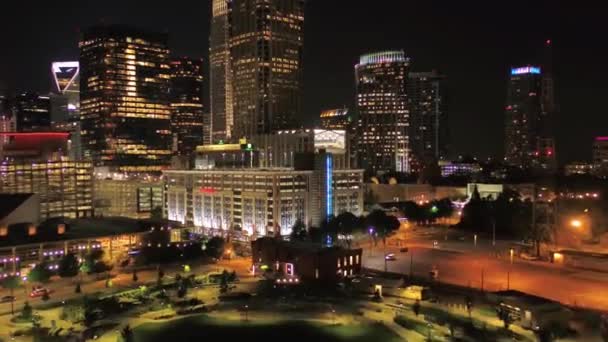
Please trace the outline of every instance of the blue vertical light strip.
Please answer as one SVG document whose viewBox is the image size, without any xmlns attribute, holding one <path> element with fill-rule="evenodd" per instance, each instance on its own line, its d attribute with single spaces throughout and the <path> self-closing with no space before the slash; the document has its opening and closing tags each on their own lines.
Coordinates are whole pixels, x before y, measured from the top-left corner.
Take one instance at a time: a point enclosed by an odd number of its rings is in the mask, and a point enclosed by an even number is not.
<svg viewBox="0 0 608 342">
<path fill-rule="evenodd" d="M 333 216 L 333 157 L 330 153 L 326 157 L 326 188 L 327 186 L 326 195 L 326 212 L 328 218 Z"/>
</svg>

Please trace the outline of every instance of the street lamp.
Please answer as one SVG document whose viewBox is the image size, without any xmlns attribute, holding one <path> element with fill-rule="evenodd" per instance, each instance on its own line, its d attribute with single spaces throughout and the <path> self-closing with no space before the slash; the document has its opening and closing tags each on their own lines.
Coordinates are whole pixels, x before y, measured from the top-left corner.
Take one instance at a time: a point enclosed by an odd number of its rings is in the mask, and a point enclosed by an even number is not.
<svg viewBox="0 0 608 342">
<path fill-rule="evenodd" d="M 583 225 L 582 221 L 579 219 L 573 219 L 570 221 L 570 225 L 574 228 L 581 228 Z"/>
</svg>

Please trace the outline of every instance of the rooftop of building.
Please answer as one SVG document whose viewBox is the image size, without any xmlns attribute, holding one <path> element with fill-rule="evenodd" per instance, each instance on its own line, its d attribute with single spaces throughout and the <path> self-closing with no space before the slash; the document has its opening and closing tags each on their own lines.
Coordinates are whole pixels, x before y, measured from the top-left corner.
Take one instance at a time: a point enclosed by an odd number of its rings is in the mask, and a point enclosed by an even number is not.
<svg viewBox="0 0 608 342">
<path fill-rule="evenodd" d="M 29 235 L 28 230 L 31 225 L 30 223 L 17 224 L 9 226 L 8 235 L 0 237 L 0 247 L 10 247 L 22 245 L 42 243 L 49 243 L 69 240 L 92 239 L 127 234 L 145 233 L 155 226 L 171 226 L 178 225 L 167 221 L 139 220 L 121 217 L 108 217 L 100 218 L 63 219 L 63 218 L 50 219 L 42 223 L 37 228 L 36 235 Z M 59 235 L 57 230 L 59 224 L 65 224 L 65 233 Z"/>
<path fill-rule="evenodd" d="M 157 32 L 145 29 L 124 25 L 111 25 L 103 24 L 86 28 L 82 34 L 83 40 L 87 40 L 95 38 L 105 37 L 118 38 L 128 37 L 137 39 L 138 38 L 163 44 L 167 44 L 168 38 L 168 32 Z"/>
<path fill-rule="evenodd" d="M 10 214 L 14 211 L 20 206 L 35 194 L 12 194 L 0 193 L 0 219 L 2 219 Z"/>
<path fill-rule="evenodd" d="M 542 297 L 532 295 L 515 290 L 506 290 L 494 293 L 499 296 L 502 301 L 506 304 L 512 305 L 515 304 L 523 306 L 527 308 L 540 307 L 560 307 L 559 303 Z"/>
<path fill-rule="evenodd" d="M 283 247 L 288 248 L 293 251 L 296 251 L 300 253 L 321 253 L 339 251 L 343 251 L 348 250 L 342 247 L 333 245 L 329 247 L 321 244 L 307 241 L 289 241 L 281 239 L 274 237 L 262 237 L 255 240 L 251 243 L 256 244 L 263 244 L 268 245 L 272 244 Z M 351 249 L 353 252 L 359 249 Z"/>
<path fill-rule="evenodd" d="M 362 66 L 372 64 L 392 63 L 401 62 L 409 62 L 409 58 L 405 56 L 405 52 L 402 50 L 398 50 L 394 51 L 385 51 L 367 54 L 361 56 L 358 66 Z"/>
</svg>

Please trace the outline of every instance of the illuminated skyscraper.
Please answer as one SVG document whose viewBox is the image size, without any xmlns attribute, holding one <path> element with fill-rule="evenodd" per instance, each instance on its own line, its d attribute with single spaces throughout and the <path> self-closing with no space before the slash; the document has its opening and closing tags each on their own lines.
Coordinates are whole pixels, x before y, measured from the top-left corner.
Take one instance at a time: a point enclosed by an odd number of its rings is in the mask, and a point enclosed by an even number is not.
<svg viewBox="0 0 608 342">
<path fill-rule="evenodd" d="M 53 130 L 60 131 L 70 132 L 71 136 L 70 157 L 75 160 L 82 159 L 82 151 L 80 121 L 80 70 L 78 61 L 69 61 L 67 62 L 53 62 L 51 66 L 52 75 L 55 87 L 51 96 L 51 120 Z"/>
<path fill-rule="evenodd" d="M 210 122 L 213 142 L 229 139 L 232 134 L 232 130 L 234 123 L 233 111 L 232 84 L 232 74 L 229 43 L 230 32 L 228 0 L 212 0 L 212 7 L 211 31 L 210 36 L 210 102 L 211 118 Z"/>
<path fill-rule="evenodd" d="M 233 0 L 229 2 L 230 32 L 230 51 L 233 75 L 234 117 L 234 138 L 250 137 L 256 134 L 267 134 L 282 129 L 294 128 L 294 122 L 301 106 L 303 45 L 304 25 L 304 0 Z"/>
<path fill-rule="evenodd" d="M 557 101 L 555 87 L 555 80 L 553 70 L 552 40 L 546 40 L 543 51 L 542 72 L 542 89 L 541 106 L 542 110 L 541 117 L 541 126 L 539 132 L 539 136 L 537 150 L 539 152 L 536 162 L 537 166 L 542 169 L 551 171 L 555 171 L 557 167 L 557 156 L 555 144 L 554 120 L 560 110 Z"/>
<path fill-rule="evenodd" d="M 410 59 L 406 57 L 403 51 L 387 51 L 362 56 L 355 68 L 357 88 L 357 105 L 359 113 L 358 134 L 357 140 L 358 144 L 357 152 L 359 161 L 359 166 L 372 173 L 391 171 L 410 172 L 410 141 L 409 132 L 410 120 L 407 105 L 406 86 L 408 69 L 410 64 Z"/>
<path fill-rule="evenodd" d="M 415 159 L 422 165 L 428 162 L 434 161 L 438 161 L 446 157 L 447 149 L 447 118 L 445 86 L 447 78 L 436 71 L 431 72 L 413 72 L 408 74 L 407 92 L 411 123 L 411 132 L 412 152 Z"/>
<path fill-rule="evenodd" d="M 81 116 L 83 149 L 86 157 L 91 157 L 96 166 L 106 166 L 121 172 L 158 172 L 170 165 L 172 136 L 171 129 L 169 98 L 170 65 L 167 34 L 147 32 L 116 26 L 100 26 L 86 30 L 80 42 L 81 92 Z"/>
<path fill-rule="evenodd" d="M 527 66 L 526 67 L 512 68 L 507 91 L 507 101 L 505 111 L 506 115 L 505 130 L 505 159 L 508 164 L 523 168 L 532 168 L 536 159 L 542 153 L 549 155 L 553 154 L 553 150 L 538 151 L 538 146 L 541 128 L 541 102 L 542 82 L 541 67 Z"/>
<path fill-rule="evenodd" d="M 341 109 L 335 109 L 327 110 L 323 111 L 320 115 L 320 121 L 321 128 L 331 130 L 349 130 L 351 126 L 352 122 L 352 117 L 346 107 Z"/>
<path fill-rule="evenodd" d="M 190 155 L 197 147 L 205 142 L 210 143 L 210 137 L 203 137 L 203 130 L 204 116 L 202 99 L 203 83 L 203 62 L 201 59 L 179 58 L 171 61 L 171 72 L 170 95 L 172 114 L 172 130 L 173 134 L 177 139 L 177 155 Z"/>
</svg>

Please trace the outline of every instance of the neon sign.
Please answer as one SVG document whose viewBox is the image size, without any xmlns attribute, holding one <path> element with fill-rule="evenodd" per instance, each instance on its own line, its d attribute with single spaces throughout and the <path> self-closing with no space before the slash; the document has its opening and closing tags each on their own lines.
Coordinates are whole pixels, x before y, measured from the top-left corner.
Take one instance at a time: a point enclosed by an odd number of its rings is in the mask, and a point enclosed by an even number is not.
<svg viewBox="0 0 608 342">
<path fill-rule="evenodd" d="M 511 71 L 511 75 L 534 74 L 540 74 L 541 72 L 541 68 L 539 67 L 528 66 L 526 67 L 512 68 Z"/>
</svg>

